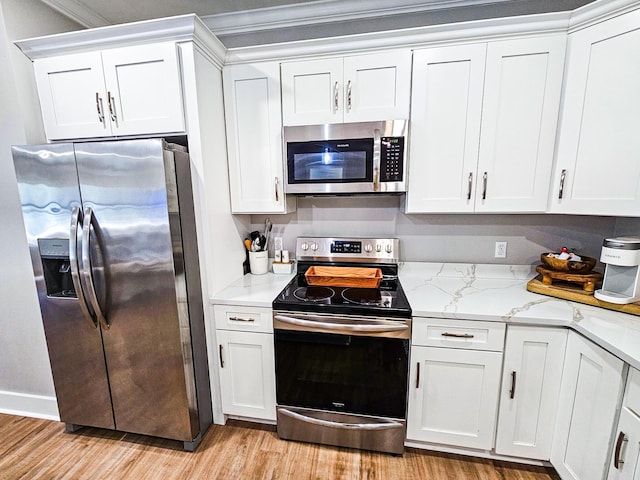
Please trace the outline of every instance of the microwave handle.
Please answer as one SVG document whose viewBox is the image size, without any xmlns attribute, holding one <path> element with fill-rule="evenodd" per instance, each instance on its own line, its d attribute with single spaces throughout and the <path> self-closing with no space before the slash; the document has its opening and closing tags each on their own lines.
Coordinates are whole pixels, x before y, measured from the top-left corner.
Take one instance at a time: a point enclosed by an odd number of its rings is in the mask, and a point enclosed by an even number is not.
<svg viewBox="0 0 640 480">
<path fill-rule="evenodd" d="M 374 129 L 373 156 L 373 191 L 376 192 L 380 191 L 380 179 L 381 157 L 381 133 L 380 129 Z"/>
</svg>

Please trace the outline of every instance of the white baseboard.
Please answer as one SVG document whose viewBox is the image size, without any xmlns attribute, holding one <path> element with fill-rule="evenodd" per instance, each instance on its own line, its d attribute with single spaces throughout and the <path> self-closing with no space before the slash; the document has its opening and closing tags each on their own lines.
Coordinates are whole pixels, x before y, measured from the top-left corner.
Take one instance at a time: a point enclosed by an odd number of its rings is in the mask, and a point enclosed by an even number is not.
<svg viewBox="0 0 640 480">
<path fill-rule="evenodd" d="M 51 420 L 60 421 L 56 398 L 53 396 L 44 396 L 5 391 L 0 391 L 0 413 L 21 416 L 31 417 Z"/>
</svg>

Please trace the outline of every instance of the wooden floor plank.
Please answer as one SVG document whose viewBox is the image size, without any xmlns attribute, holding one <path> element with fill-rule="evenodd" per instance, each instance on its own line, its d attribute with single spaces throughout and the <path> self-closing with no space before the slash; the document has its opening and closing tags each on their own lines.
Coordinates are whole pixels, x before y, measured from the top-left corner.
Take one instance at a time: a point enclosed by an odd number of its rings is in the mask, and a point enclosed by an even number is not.
<svg viewBox="0 0 640 480">
<path fill-rule="evenodd" d="M 0 480 L 89 480 L 110 479 L 179 480 L 308 480 L 387 480 L 560 480 L 551 468 L 528 466 L 477 458 L 407 448 L 402 457 L 385 454 L 279 440 L 274 427 L 231 421 L 225 426 L 211 426 L 196 452 L 183 452 L 181 442 L 86 427 L 75 433 L 65 433 L 63 423 L 0 414 Z"/>
</svg>

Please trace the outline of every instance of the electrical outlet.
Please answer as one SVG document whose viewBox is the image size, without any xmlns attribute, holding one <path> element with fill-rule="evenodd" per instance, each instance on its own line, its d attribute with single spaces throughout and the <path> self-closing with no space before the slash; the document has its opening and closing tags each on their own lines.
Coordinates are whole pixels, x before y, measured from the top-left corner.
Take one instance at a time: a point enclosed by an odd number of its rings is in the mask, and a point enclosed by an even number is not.
<svg viewBox="0 0 640 480">
<path fill-rule="evenodd" d="M 283 241 L 282 237 L 274 237 L 274 250 L 283 250 Z"/>
<path fill-rule="evenodd" d="M 495 242 L 495 252 L 494 257 L 497 258 L 506 258 L 507 254 L 507 242 L 505 241 L 501 241 L 499 242 Z"/>
</svg>

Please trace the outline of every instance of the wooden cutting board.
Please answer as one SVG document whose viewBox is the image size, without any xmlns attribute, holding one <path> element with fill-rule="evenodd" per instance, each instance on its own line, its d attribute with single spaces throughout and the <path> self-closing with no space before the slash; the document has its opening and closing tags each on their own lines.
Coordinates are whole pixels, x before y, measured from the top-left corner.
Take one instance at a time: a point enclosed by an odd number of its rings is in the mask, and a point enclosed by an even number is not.
<svg viewBox="0 0 640 480">
<path fill-rule="evenodd" d="M 594 297 L 592 292 L 585 291 L 580 284 L 564 283 L 566 282 L 548 285 L 542 282 L 542 275 L 538 275 L 527 283 L 527 290 L 536 293 L 584 304 L 595 306 L 606 309 L 630 314 L 640 316 L 640 302 L 623 305 L 606 302 L 600 300 Z"/>
</svg>

